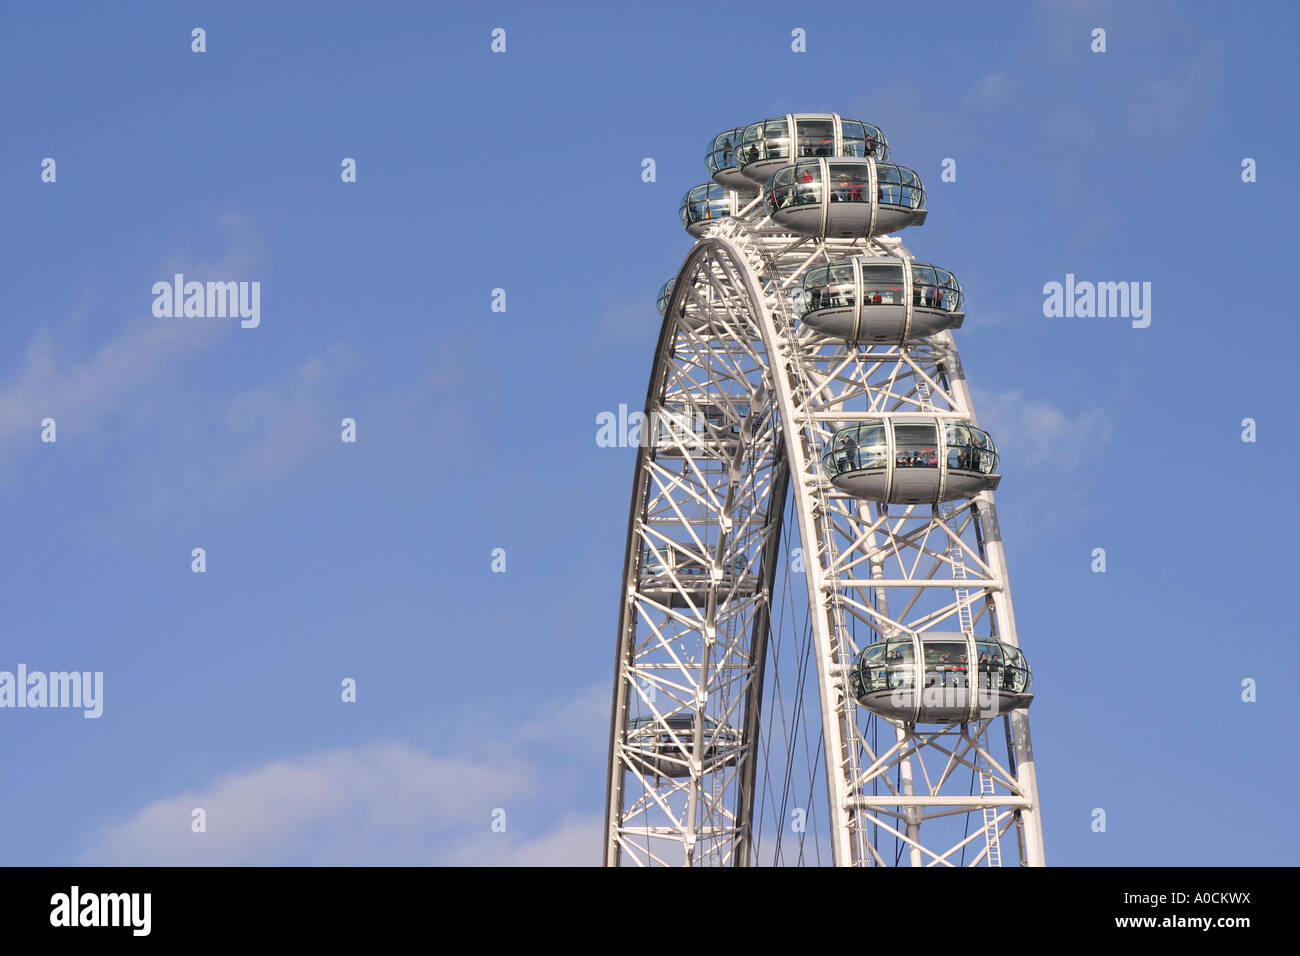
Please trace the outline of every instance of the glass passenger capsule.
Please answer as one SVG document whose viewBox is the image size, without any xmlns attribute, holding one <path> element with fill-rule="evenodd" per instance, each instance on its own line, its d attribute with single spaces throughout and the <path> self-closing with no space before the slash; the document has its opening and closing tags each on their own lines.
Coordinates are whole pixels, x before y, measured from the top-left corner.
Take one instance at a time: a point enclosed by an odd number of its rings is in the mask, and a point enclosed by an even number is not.
<svg viewBox="0 0 1300 956">
<path fill-rule="evenodd" d="M 744 128 L 738 127 L 720 133 L 714 139 L 706 159 L 708 168 L 713 181 L 727 188 L 749 193 L 755 192 L 755 183 L 743 174 L 740 168 L 740 154 L 739 149 Z"/>
<path fill-rule="evenodd" d="M 923 224 L 927 215 L 925 192 L 919 176 L 910 169 L 869 159 L 812 159 L 779 168 L 767 182 L 765 189 L 766 209 L 776 223 L 796 233 L 833 238 L 861 238 L 890 233 L 907 226 Z"/>
<path fill-rule="evenodd" d="M 964 303 L 960 285 L 951 273 L 933 266 L 896 257 L 874 257 L 858 256 L 808 270 L 795 292 L 795 307 L 803 322 L 813 329 L 854 342 L 875 343 L 898 343 L 923 338 L 944 330 L 960 327 L 964 318 Z"/>
<path fill-rule="evenodd" d="M 919 634 L 889 638 L 866 646 L 856 655 L 849 671 L 849 690 L 864 708 L 885 718 L 916 723 L 952 723 L 993 716 L 1029 706 L 1033 700 L 1031 671 L 1022 653 L 1012 645 L 986 637 L 926 631 Z"/>
<path fill-rule="evenodd" d="M 674 277 L 666 281 L 660 288 L 657 298 L 657 308 L 661 317 L 665 316 L 677 279 Z"/>
<path fill-rule="evenodd" d="M 835 486 L 853 497 L 875 502 L 905 504 L 934 503 L 972 497 L 982 491 L 995 489 L 1000 481 L 998 452 L 990 436 L 979 428 L 951 420 L 911 417 L 860 421 L 837 431 L 822 457 L 822 468 Z"/>
<path fill-rule="evenodd" d="M 701 237 L 713 221 L 736 214 L 754 199 L 755 193 L 745 194 L 714 183 L 706 183 L 691 188 L 684 197 L 679 208 L 679 215 L 689 234 L 697 238 Z"/>
<path fill-rule="evenodd" d="M 634 718 L 629 722 L 625 754 L 640 771 L 671 778 L 682 778 L 691 776 L 691 762 L 694 751 L 694 735 L 697 719 L 695 713 L 677 713 L 658 718 L 651 716 Z M 739 731 L 708 717 L 703 717 L 703 730 L 701 771 L 706 773 L 735 762 L 741 753 L 742 735 Z"/>
<path fill-rule="evenodd" d="M 655 417 L 654 443 L 659 457 L 685 457 L 703 452 L 718 457 L 731 457 L 741 439 L 741 428 L 750 411 L 749 403 L 740 403 L 730 406 L 724 404 L 669 397 Z"/>
<path fill-rule="evenodd" d="M 641 556 L 639 591 L 652 600 L 673 607 L 700 607 L 706 602 L 709 591 L 716 585 L 719 602 L 735 597 L 748 597 L 756 591 L 757 577 L 749 572 L 747 558 L 738 555 L 715 568 L 712 560 L 703 560 L 694 544 L 662 542 L 656 547 L 643 548 Z"/>
<path fill-rule="evenodd" d="M 743 175 L 754 183 L 763 184 L 779 168 L 802 157 L 869 157 L 883 161 L 888 159 L 889 151 L 885 136 L 878 127 L 856 120 L 843 118 L 838 114 L 818 114 L 806 113 L 770 118 L 744 127 L 737 162 Z"/>
</svg>

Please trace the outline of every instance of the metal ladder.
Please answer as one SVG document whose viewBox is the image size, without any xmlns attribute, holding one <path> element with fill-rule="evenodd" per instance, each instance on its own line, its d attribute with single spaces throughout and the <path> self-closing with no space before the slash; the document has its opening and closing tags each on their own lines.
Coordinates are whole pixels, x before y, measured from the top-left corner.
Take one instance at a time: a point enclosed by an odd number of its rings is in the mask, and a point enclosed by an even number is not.
<svg viewBox="0 0 1300 956">
<path fill-rule="evenodd" d="M 988 866 L 1001 866 L 1000 839 L 997 827 L 997 809 L 986 803 L 982 807 L 983 827 L 987 850 Z M 961 587 L 954 587 L 960 630 L 967 636 L 973 636 L 973 617 L 970 606 L 970 589 Z M 963 553 L 957 537 L 951 536 L 947 552 L 951 564 L 954 583 L 967 580 L 967 572 Z M 995 796 L 991 766 L 984 767 L 985 760 L 981 756 L 973 762 L 980 781 L 980 795 L 986 798 Z M 968 670 L 968 676 L 973 672 L 976 678 L 974 687 L 968 686 L 967 692 L 971 693 L 978 688 L 979 680 L 978 661 L 973 661 Z M 955 509 L 945 506 L 940 513 L 946 526 L 955 513 Z M 978 743 L 986 754 L 989 750 L 987 724 Z M 990 682 L 994 678 L 990 671 Z"/>
<path fill-rule="evenodd" d="M 1000 840 L 997 828 L 997 813 L 996 808 L 986 803 L 983 808 L 984 834 L 986 842 L 988 867 L 1001 866 L 1000 849 Z M 981 797 L 991 797 L 995 796 L 991 768 L 987 772 L 979 771 Z M 982 736 L 981 745 L 987 753 L 988 747 L 987 728 Z"/>
</svg>

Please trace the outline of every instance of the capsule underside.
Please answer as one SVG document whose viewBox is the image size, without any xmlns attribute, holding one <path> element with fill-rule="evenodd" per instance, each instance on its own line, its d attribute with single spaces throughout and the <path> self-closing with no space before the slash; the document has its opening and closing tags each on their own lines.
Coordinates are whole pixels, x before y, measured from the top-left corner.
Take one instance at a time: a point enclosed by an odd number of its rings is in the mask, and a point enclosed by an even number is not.
<svg viewBox="0 0 1300 956">
<path fill-rule="evenodd" d="M 839 489 L 855 497 L 871 501 L 896 504 L 920 504 L 969 498 L 985 490 L 995 490 L 1001 479 L 1001 475 L 986 475 L 939 467 L 894 467 L 849 472 L 835 476 L 831 482 Z M 892 470 L 892 488 L 890 480 Z"/>
<path fill-rule="evenodd" d="M 859 698 L 859 703 L 871 712 L 888 719 L 920 723 L 950 723 L 994 716 L 1030 706 L 1035 696 L 1031 693 L 1019 693 L 1000 690 L 996 685 L 968 687 L 946 686 L 934 681 L 918 690 L 909 686 L 870 692 Z"/>
<path fill-rule="evenodd" d="M 805 314 L 800 321 L 817 331 L 847 339 L 854 337 L 855 325 L 857 330 L 856 340 L 860 342 L 883 343 L 900 342 L 906 327 L 906 307 L 902 305 L 871 305 L 863 307 L 860 324 L 856 318 L 856 310 L 853 306 L 818 309 Z M 924 338 L 945 330 L 960 328 L 964 319 L 964 312 L 950 312 L 940 309 L 914 308 L 909 339 Z"/>
<path fill-rule="evenodd" d="M 895 232 L 905 227 L 924 223 L 928 211 L 882 203 L 878 205 L 874 229 L 871 222 L 871 202 L 831 202 L 825 216 L 825 228 L 823 232 L 823 202 L 786 206 L 773 212 L 772 219 L 785 228 L 803 235 L 824 235 L 831 238 L 861 238 Z"/>
</svg>

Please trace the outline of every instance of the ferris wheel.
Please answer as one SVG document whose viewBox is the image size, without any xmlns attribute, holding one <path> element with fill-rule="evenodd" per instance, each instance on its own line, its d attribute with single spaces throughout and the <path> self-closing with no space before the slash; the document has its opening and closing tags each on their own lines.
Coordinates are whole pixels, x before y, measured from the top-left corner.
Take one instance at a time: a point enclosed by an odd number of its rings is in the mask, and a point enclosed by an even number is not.
<svg viewBox="0 0 1300 956">
<path fill-rule="evenodd" d="M 687 192 L 679 214 L 696 243 L 658 300 L 663 323 L 652 366 L 631 499 L 620 607 L 610 740 L 604 859 L 605 865 L 1043 865 L 1041 821 L 1027 711 L 1033 697 L 1032 674 L 1019 645 L 993 493 L 1002 477 L 997 447 L 977 420 L 952 333 L 965 319 L 963 293 L 951 271 L 917 260 L 893 233 L 926 219 L 926 194 L 918 174 L 894 163 L 880 128 L 835 114 L 790 114 L 719 133 L 706 157 L 712 181 Z"/>
</svg>

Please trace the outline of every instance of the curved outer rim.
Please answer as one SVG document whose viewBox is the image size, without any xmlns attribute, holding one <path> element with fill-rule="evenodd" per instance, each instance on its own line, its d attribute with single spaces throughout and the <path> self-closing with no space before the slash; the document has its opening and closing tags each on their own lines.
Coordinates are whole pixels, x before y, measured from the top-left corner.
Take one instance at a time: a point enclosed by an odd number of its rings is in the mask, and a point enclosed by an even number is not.
<svg viewBox="0 0 1300 956">
<path fill-rule="evenodd" d="M 774 526 L 763 555 L 758 588 L 770 597 L 755 614 L 751 643 L 755 672 L 747 692 L 745 728 L 741 747 L 744 763 L 737 816 L 741 830 L 733 860 L 736 866 L 747 865 L 749 837 L 752 825 L 753 790 L 766 654 L 766 634 L 769 612 L 789 475 L 784 442 L 777 442 L 774 478 L 768 506 L 768 524 Z M 634 574 L 636 567 L 636 524 L 646 505 L 647 476 L 646 465 L 651 445 L 643 441 L 638 447 L 625 540 L 625 556 L 620 594 L 619 637 L 614 670 L 614 689 L 607 756 L 607 803 L 604 823 L 606 844 L 604 864 L 617 866 L 620 850 L 610 836 L 612 823 L 621 806 L 624 769 L 616 760 L 617 744 L 625 728 L 628 703 L 625 667 L 630 663 L 629 618 L 633 606 L 628 596 L 635 588 Z M 727 241 L 707 236 L 697 241 L 679 271 L 660 331 L 644 406 L 648 416 L 661 389 L 677 331 L 677 323 L 671 318 L 680 306 L 680 300 L 689 283 L 684 281 L 709 251 L 723 249 L 729 265 L 748 298 L 752 317 L 763 305 L 743 256 Z M 771 350 L 765 335 L 763 345 L 765 352 Z M 769 406 L 776 406 L 775 394 L 769 400 Z"/>
</svg>

